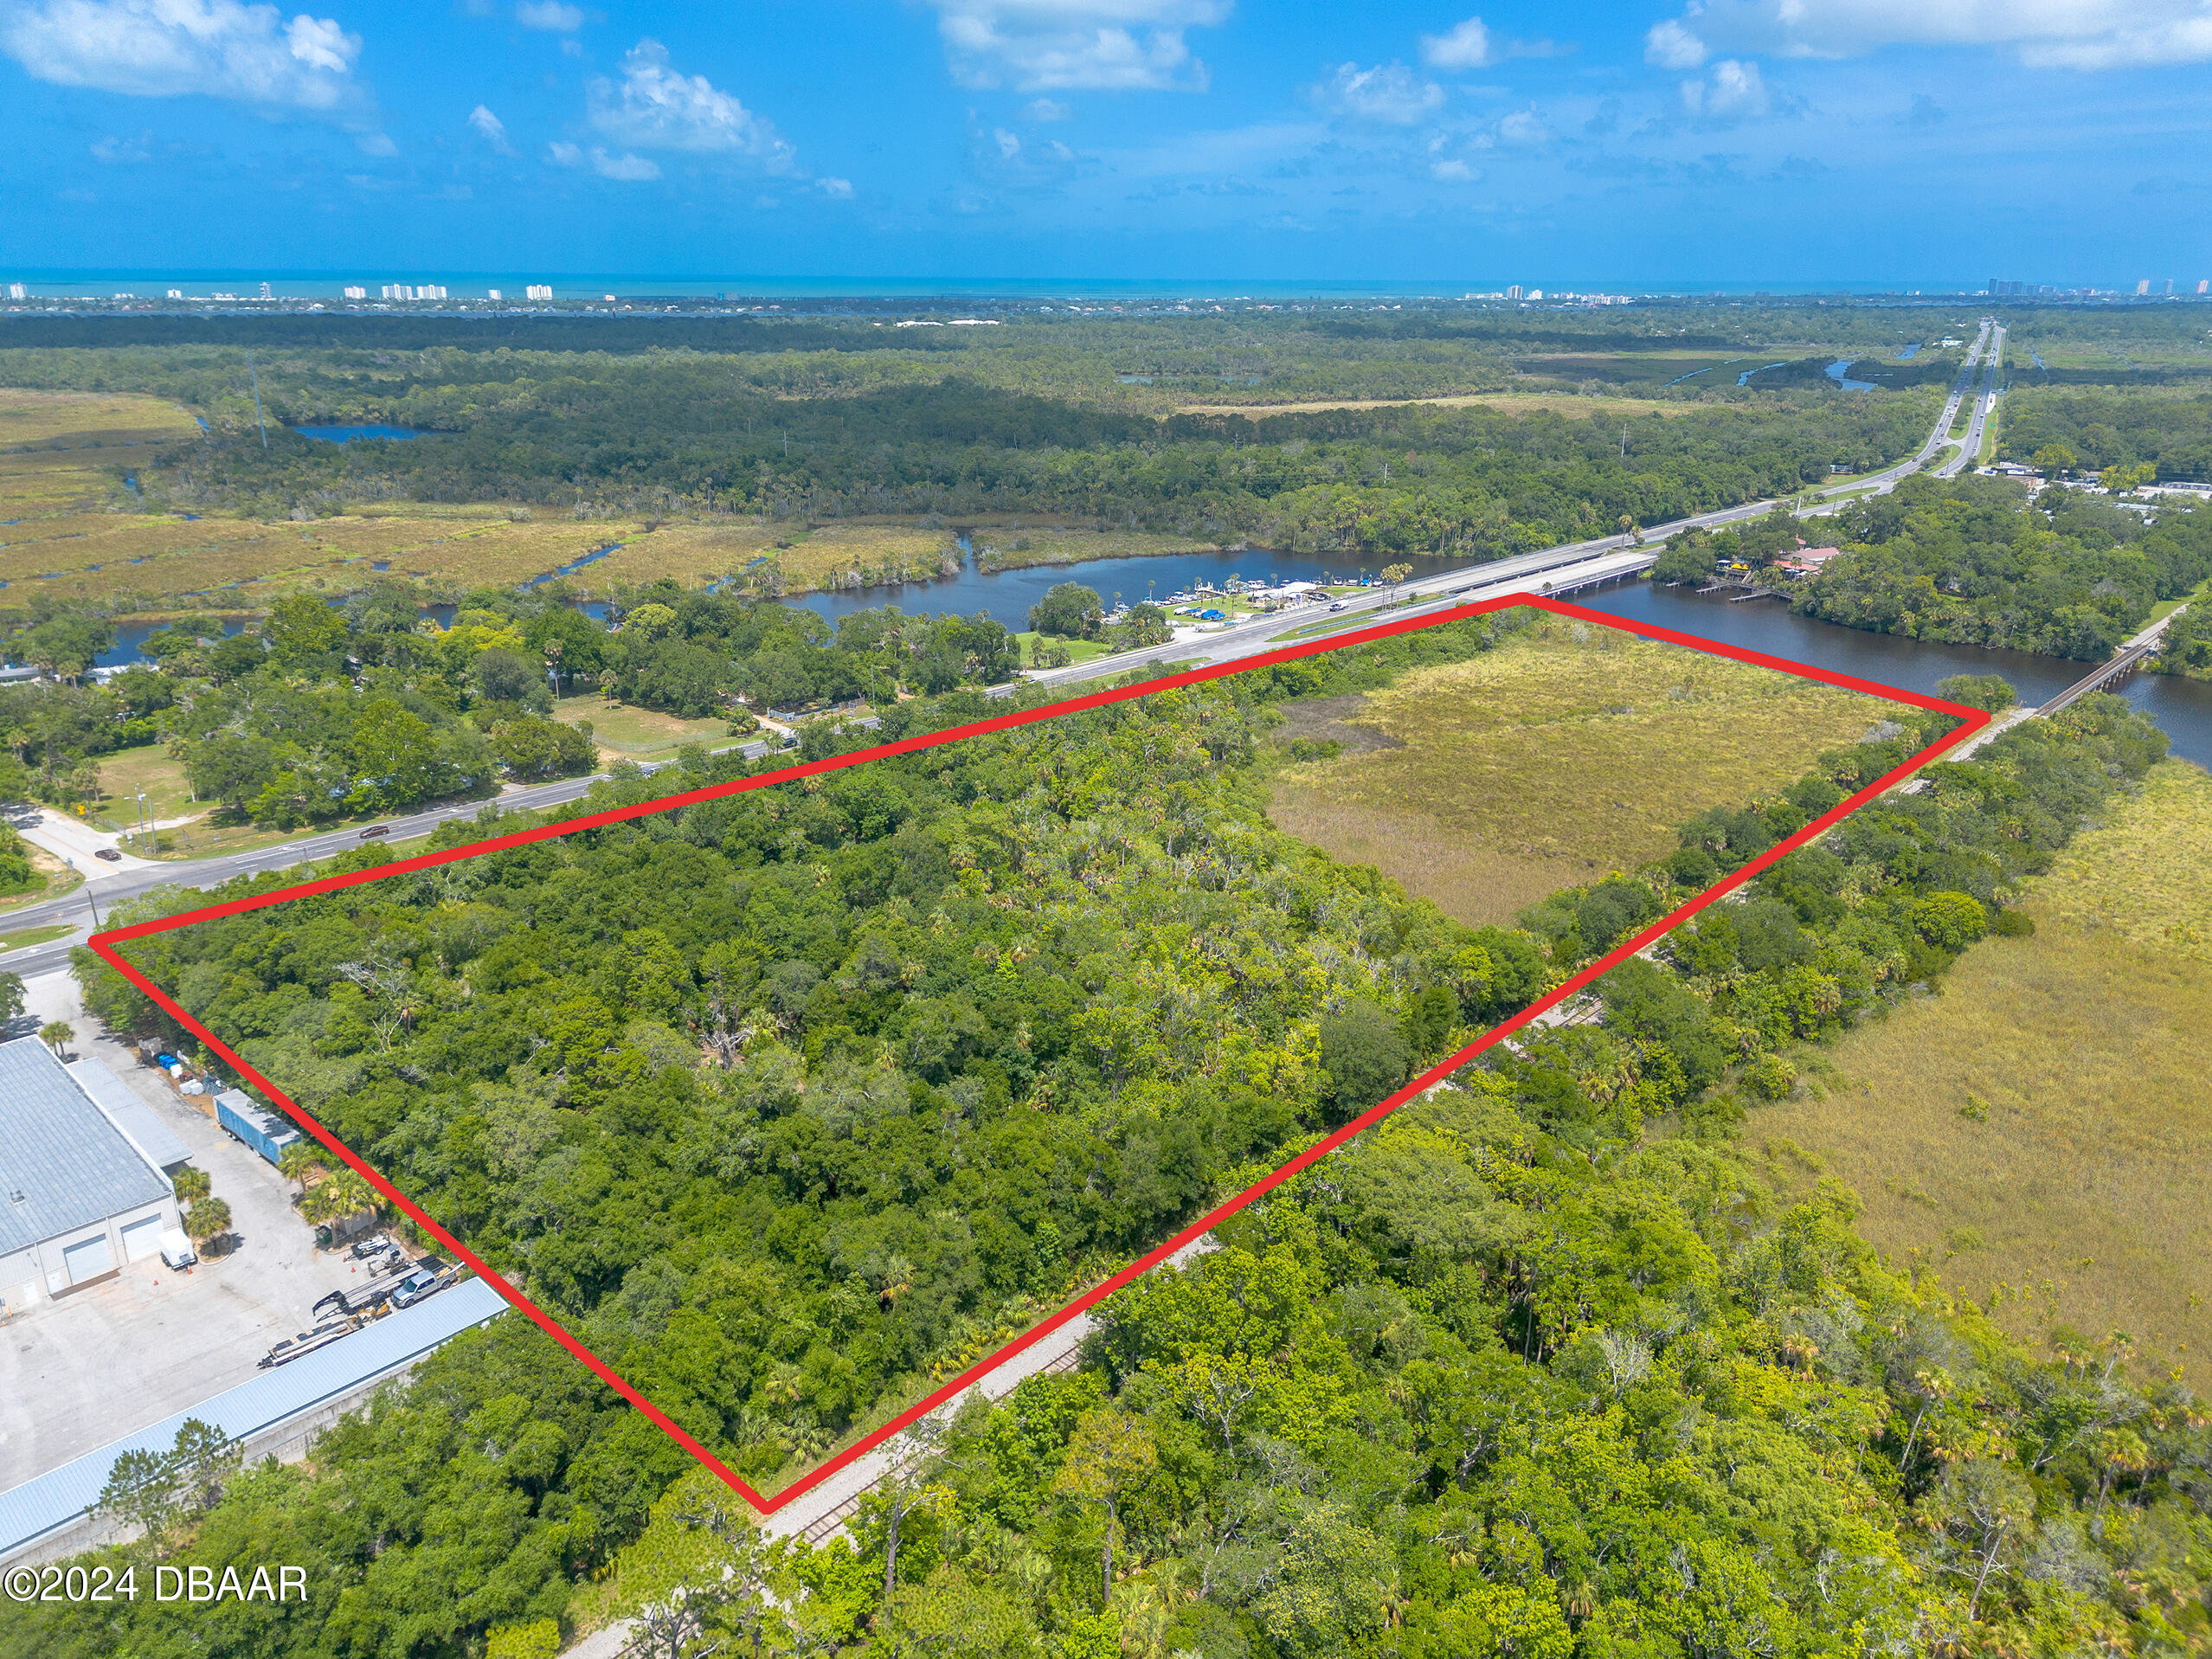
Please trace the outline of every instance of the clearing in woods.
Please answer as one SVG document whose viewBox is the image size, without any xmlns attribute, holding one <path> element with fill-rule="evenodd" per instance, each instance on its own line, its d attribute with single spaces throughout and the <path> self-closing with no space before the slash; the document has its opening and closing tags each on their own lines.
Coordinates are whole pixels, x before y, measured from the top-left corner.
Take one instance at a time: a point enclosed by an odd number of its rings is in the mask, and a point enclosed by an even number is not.
<svg viewBox="0 0 2212 1659">
<path fill-rule="evenodd" d="M 1298 740 L 1341 745 L 1331 758 L 1288 761 L 1272 778 L 1269 814 L 1280 827 L 1348 861 L 1368 864 L 1465 923 L 1503 923 L 1554 891 L 1662 857 L 1675 847 L 1677 825 L 1713 805 L 1746 802 L 1799 779 L 1825 750 L 1856 742 L 1894 708 L 1868 697 L 1694 650 L 1546 616 L 1521 637 L 1478 659 L 1414 670 L 1373 694 L 1294 702 L 1277 736 L 1290 756 Z"/>
<path fill-rule="evenodd" d="M 1986 1305 L 2006 1328 L 2029 1341 L 2129 1334 L 2147 1366 L 2179 1365 L 2200 1391 L 2212 1378 L 2212 1193 L 2204 1181 L 2212 1141 L 2212 775 L 2181 761 L 2154 768 L 2142 793 L 2075 839 L 2020 906 L 2038 925 L 2033 937 L 1991 939 L 1971 949 L 1947 974 L 1942 990 L 1843 1038 L 1814 1079 L 1818 1093 L 1757 1110 L 1747 1135 L 1803 1183 L 1834 1174 L 1862 1194 L 1861 1233 L 1897 1259 L 1929 1262 L 1946 1284 Z"/>
</svg>

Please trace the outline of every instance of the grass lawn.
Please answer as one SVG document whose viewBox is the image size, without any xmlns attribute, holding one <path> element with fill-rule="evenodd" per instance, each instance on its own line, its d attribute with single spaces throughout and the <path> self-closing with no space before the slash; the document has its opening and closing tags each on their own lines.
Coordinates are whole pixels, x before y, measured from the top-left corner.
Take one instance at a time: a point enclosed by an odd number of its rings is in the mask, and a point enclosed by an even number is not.
<svg viewBox="0 0 2212 1659">
<path fill-rule="evenodd" d="M 609 703 L 594 693 L 556 700 L 554 717 L 570 723 L 590 722 L 593 739 L 606 763 L 626 759 L 635 761 L 666 757 L 685 744 L 699 743 L 713 749 L 730 742 L 727 718 L 685 719 L 657 711 Z"/>
<path fill-rule="evenodd" d="M 1495 652 L 1467 661 L 1417 670 L 1374 694 L 1292 705 L 1282 740 L 1304 736 L 1343 743 L 1334 759 L 1282 765 L 1272 781 L 1270 812 L 1280 826 L 1352 861 L 1368 863 L 1465 921 L 1500 923 L 1558 886 L 1632 868 L 1673 850 L 1676 824 L 1710 806 L 1742 803 L 1799 778 L 1823 750 L 1855 741 L 1894 711 L 1894 704 L 1697 652 L 1548 616 Z"/>
<path fill-rule="evenodd" d="M 1958 1293 L 1995 1303 L 1996 1318 L 2032 1341 L 2065 1325 L 2096 1341 L 2125 1330 L 2138 1342 L 2147 1366 L 2182 1366 L 2200 1391 L 2212 1374 L 2212 1190 L 2203 1180 L 2212 1137 L 2212 893 L 2202 878 L 2212 853 L 2212 775 L 2170 760 L 2155 769 L 2144 793 L 2077 839 L 2051 872 L 2032 884 L 2022 908 L 2037 921 L 2035 936 L 1977 944 L 1948 974 L 1942 994 L 1903 1006 L 1835 1046 L 1827 1095 L 1757 1109 L 1746 1134 L 1804 1182 L 1832 1174 L 1858 1190 L 1866 1206 L 1858 1230 L 1897 1260 L 1924 1259 Z"/>
<path fill-rule="evenodd" d="M 75 924 L 60 923 L 10 932 L 0 932 L 0 954 L 45 942 L 70 935 L 76 931 Z"/>
<path fill-rule="evenodd" d="M 1071 666 L 1109 654 L 1108 647 L 1097 640 L 1074 639 L 1056 639 L 1051 642 L 1067 648 Z M 1036 643 L 1044 636 L 1032 630 L 1013 636 L 1019 649 L 1020 660 L 1026 666 L 1031 665 Z"/>
<path fill-rule="evenodd" d="M 2159 601 L 2153 606 L 2146 620 L 2145 626 L 2154 623 L 2172 613 L 2184 604 L 2202 602 L 2212 598 L 2212 581 L 2208 581 L 2189 594 Z"/>
<path fill-rule="evenodd" d="M 147 745 L 97 757 L 103 794 L 96 820 L 107 829 L 133 831 L 138 824 L 138 793 L 145 792 L 150 816 L 157 821 L 202 815 L 209 810 L 206 804 L 193 801 L 182 761 L 170 756 L 162 745 Z"/>
</svg>

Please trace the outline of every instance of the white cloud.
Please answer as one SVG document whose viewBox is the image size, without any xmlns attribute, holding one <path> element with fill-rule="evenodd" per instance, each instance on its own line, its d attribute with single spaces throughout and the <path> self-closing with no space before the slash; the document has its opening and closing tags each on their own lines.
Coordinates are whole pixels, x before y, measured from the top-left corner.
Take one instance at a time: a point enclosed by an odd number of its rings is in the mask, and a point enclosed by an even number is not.
<svg viewBox="0 0 2212 1659">
<path fill-rule="evenodd" d="M 849 180 L 835 177 L 825 177 L 816 181 L 817 186 L 824 195 L 833 199 L 851 199 L 854 193 L 853 187 Z"/>
<path fill-rule="evenodd" d="M 1071 119 L 1072 112 L 1067 104 L 1049 99 L 1039 98 L 1032 100 L 1021 112 L 1025 119 L 1038 123 L 1061 121 Z"/>
<path fill-rule="evenodd" d="M 643 182 L 660 178 L 661 168 L 653 160 L 627 153 L 618 156 L 600 146 L 594 146 L 588 151 L 572 142 L 556 140 L 548 145 L 548 158 L 558 165 L 573 168 L 588 165 L 597 176 L 622 182 Z"/>
<path fill-rule="evenodd" d="M 1464 160 L 1450 159 L 1434 163 L 1430 169 L 1431 177 L 1442 182 L 1453 183 L 1465 183 L 1477 181 L 1482 175 Z"/>
<path fill-rule="evenodd" d="M 1497 132 L 1500 141 L 1507 144 L 1525 146 L 1539 146 L 1549 142 L 1552 135 L 1539 115 L 1532 109 L 1508 113 L 1499 121 Z"/>
<path fill-rule="evenodd" d="M 1322 101 L 1329 107 L 1362 119 L 1400 125 L 1414 124 L 1442 106 L 1445 96 L 1442 87 L 1417 75 L 1395 61 L 1364 70 L 1350 61 L 1340 66 L 1332 80 L 1318 90 Z"/>
<path fill-rule="evenodd" d="M 97 159 L 108 164 L 141 163 L 150 159 L 151 131 L 140 132 L 137 138 L 106 138 L 95 141 L 89 146 L 90 153 Z"/>
<path fill-rule="evenodd" d="M 486 106 L 479 103 L 468 116 L 468 123 L 498 154 L 511 156 L 516 153 L 503 123 Z"/>
<path fill-rule="evenodd" d="M 1699 68 L 1708 55 L 1704 42 L 1679 22 L 1666 19 L 1653 26 L 1646 35 L 1646 61 L 1667 69 L 1681 70 Z"/>
<path fill-rule="evenodd" d="M 1445 70 L 1469 70 L 1482 68 L 1491 62 L 1491 42 L 1489 30 L 1479 16 L 1469 17 L 1441 35 L 1421 35 L 1422 60 L 1431 67 Z"/>
<path fill-rule="evenodd" d="M 1693 114 L 1723 119 L 1764 115 L 1769 112 L 1769 99 L 1757 64 L 1725 59 L 1714 65 L 1709 80 L 1690 80 L 1681 84 L 1685 107 Z"/>
<path fill-rule="evenodd" d="M 620 144 L 633 148 L 744 154 L 778 168 L 787 165 L 794 151 L 771 123 L 747 109 L 735 95 L 717 89 L 703 76 L 686 76 L 671 68 L 667 51 L 658 41 L 645 38 L 624 57 L 622 80 L 595 80 L 588 88 L 588 108 L 592 125 Z"/>
<path fill-rule="evenodd" d="M 1231 14 L 1231 0 L 944 0 L 939 10 L 940 33 L 955 79 L 970 87 L 988 88 L 1009 83 L 1022 91 L 1204 89 L 1209 79 L 1204 64 L 1191 55 L 1183 35 L 1189 28 L 1219 24 Z"/>
<path fill-rule="evenodd" d="M 367 100 L 351 74 L 362 42 L 333 20 L 298 14 L 286 23 L 275 6 L 229 0 L 38 0 L 0 13 L 0 47 L 35 77 L 57 84 L 143 96 L 208 95 L 266 106 L 334 113 L 360 107 Z"/>
<path fill-rule="evenodd" d="M 1023 147 L 1019 136 L 1003 128 L 994 129 L 993 137 L 1001 158 L 1008 160 L 1018 158 Z"/>
<path fill-rule="evenodd" d="M 552 32 L 574 32 L 583 26 L 587 17 L 582 8 L 559 0 L 520 0 L 516 8 L 516 21 L 525 28 Z"/>
<path fill-rule="evenodd" d="M 1834 58 L 1858 55 L 1893 45 L 2011 47 L 2029 66 L 2087 69 L 2194 62 L 2212 59 L 2212 12 L 2199 0 L 1962 0 L 1939 6 L 1913 0 L 1712 0 L 1690 9 L 1701 34 L 1725 50 Z"/>
<path fill-rule="evenodd" d="M 396 144 L 388 134 L 380 130 L 370 129 L 359 132 L 356 137 L 356 146 L 362 153 L 374 158 L 385 158 L 395 157 L 399 152 Z"/>
</svg>

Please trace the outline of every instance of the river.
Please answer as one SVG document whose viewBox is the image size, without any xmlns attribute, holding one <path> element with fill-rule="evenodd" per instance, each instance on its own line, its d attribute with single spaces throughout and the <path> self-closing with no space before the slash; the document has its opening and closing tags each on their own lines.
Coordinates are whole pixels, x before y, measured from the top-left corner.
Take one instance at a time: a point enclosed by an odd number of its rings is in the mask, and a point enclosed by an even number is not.
<svg viewBox="0 0 2212 1659">
<path fill-rule="evenodd" d="M 833 623 L 846 614 L 892 604 L 911 613 L 984 614 L 1016 633 L 1028 629 L 1027 613 L 1054 585 L 1072 582 L 1094 589 L 1108 608 L 1188 590 L 1200 580 L 1219 586 L 1230 578 L 1354 582 L 1393 562 L 1390 557 L 1329 558 L 1264 551 L 1206 553 L 1094 560 L 1064 565 L 1041 565 L 986 573 L 970 557 L 956 574 L 929 582 L 842 592 L 792 595 L 791 602 L 813 609 Z M 1409 582 L 1465 567 L 1464 557 L 1413 557 L 1402 560 L 1412 569 Z"/>
<path fill-rule="evenodd" d="M 1725 595 L 1701 596 L 1688 589 L 1638 582 L 1578 597 L 1587 608 L 1910 691 L 1932 693 L 1939 680 L 1958 673 L 1999 674 L 2011 683 L 2025 703 L 2039 703 L 2075 682 L 2090 670 L 2086 663 L 2022 653 L 1934 643 L 1836 626 L 1803 616 L 1771 600 L 1732 604 Z M 2172 738 L 2172 754 L 2212 768 L 2212 683 L 2139 673 L 2123 683 L 2119 693 L 2151 717 Z"/>
</svg>

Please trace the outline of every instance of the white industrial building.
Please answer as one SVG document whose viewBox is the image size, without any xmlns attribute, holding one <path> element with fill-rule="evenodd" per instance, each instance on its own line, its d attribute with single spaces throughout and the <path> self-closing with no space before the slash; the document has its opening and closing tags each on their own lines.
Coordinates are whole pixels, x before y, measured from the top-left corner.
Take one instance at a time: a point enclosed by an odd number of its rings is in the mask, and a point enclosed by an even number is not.
<svg viewBox="0 0 2212 1659">
<path fill-rule="evenodd" d="M 0 1044 L 0 1300 L 17 1311 L 99 1279 L 159 1250 L 163 1231 L 180 1226 L 170 1172 L 189 1158 L 188 1149 L 119 1079 L 93 1059 L 65 1065 L 37 1039 L 27 1038 Z"/>
</svg>

